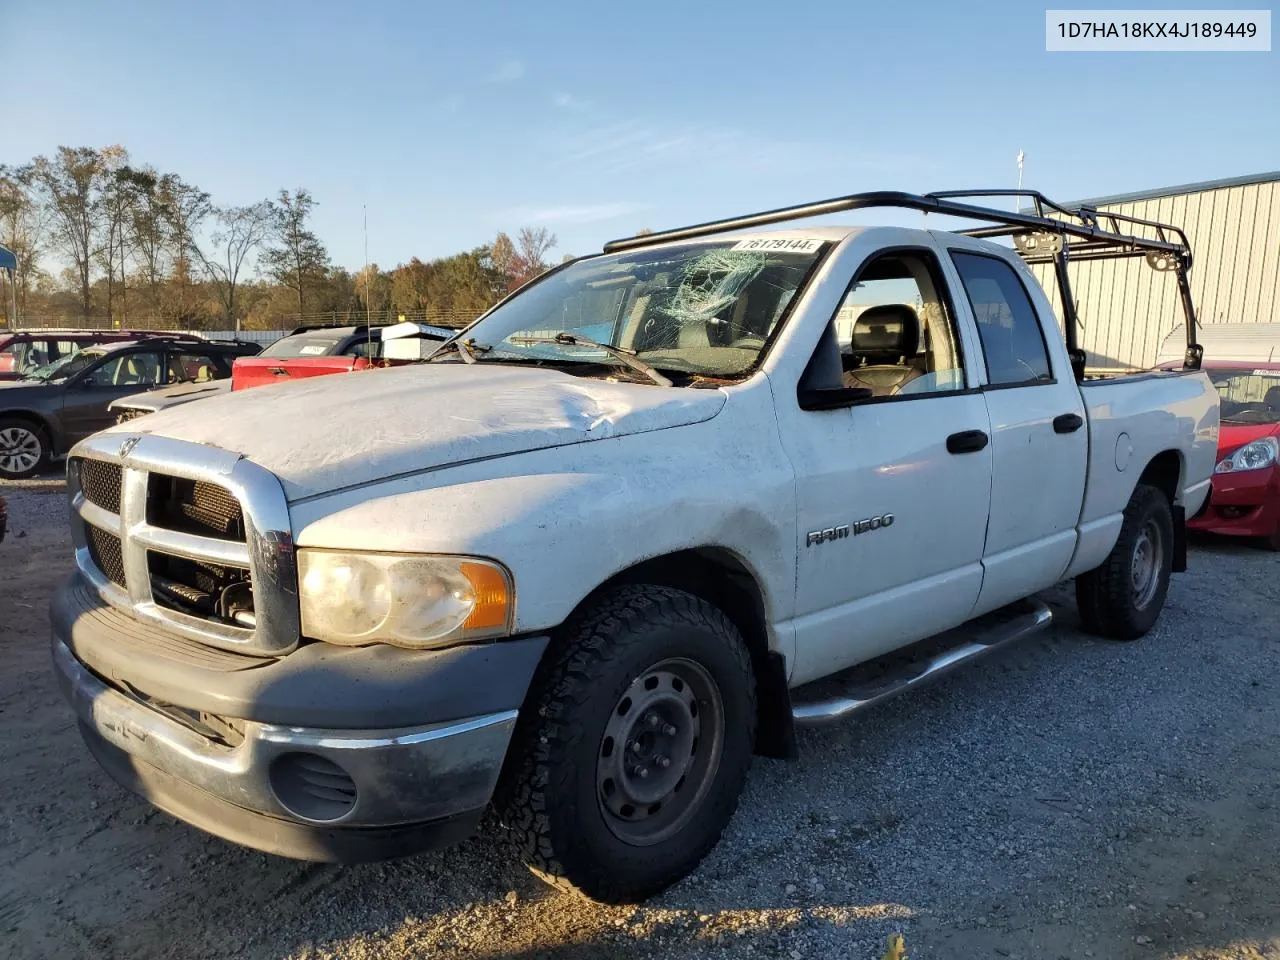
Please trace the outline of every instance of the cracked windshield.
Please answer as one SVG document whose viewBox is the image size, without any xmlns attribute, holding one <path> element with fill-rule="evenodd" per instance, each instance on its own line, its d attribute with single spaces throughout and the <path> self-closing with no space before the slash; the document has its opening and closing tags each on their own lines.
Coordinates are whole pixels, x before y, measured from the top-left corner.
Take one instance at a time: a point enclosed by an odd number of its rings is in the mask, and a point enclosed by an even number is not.
<svg viewBox="0 0 1280 960">
<path fill-rule="evenodd" d="M 644 367 L 679 385 L 697 378 L 734 379 L 752 371 L 825 246 L 813 240 L 798 241 L 794 251 L 752 249 L 752 240 L 700 243 L 589 259 L 548 276 L 491 313 L 470 331 L 464 347 L 478 361 L 513 361 L 603 367 L 582 372 L 655 379 Z"/>
</svg>

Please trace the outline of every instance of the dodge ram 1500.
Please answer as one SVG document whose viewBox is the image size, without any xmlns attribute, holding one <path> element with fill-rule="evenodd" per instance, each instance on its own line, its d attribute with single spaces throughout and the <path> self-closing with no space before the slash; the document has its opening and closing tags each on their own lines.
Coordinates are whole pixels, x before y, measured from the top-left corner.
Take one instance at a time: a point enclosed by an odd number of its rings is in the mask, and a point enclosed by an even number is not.
<svg viewBox="0 0 1280 960">
<path fill-rule="evenodd" d="M 68 465 L 76 570 L 52 602 L 53 661 L 89 748 L 111 775 L 179 818 L 242 845 L 304 859 L 351 860 L 393 857 L 468 836 L 492 807 L 541 877 L 607 902 L 643 899 L 689 873 L 716 843 L 736 806 L 751 755 L 792 756 L 795 724 L 841 718 L 1046 626 L 1052 614 L 1035 594 L 1072 578 L 1085 627 L 1121 641 L 1144 636 L 1160 616 L 1172 572 L 1185 568 L 1184 521 L 1207 496 L 1217 448 L 1218 398 L 1202 371 L 1186 277 L 1192 254 L 1177 228 L 1059 206 L 1027 192 L 1035 212 L 1005 213 L 955 194 L 863 194 L 624 240 L 547 272 L 508 297 L 418 365 L 229 394 L 115 426 L 76 445 Z M 1071 257 L 1141 257 L 1179 283 L 1189 324 L 1183 369 L 1108 379 L 1088 377 L 1067 280 Z M 979 221 L 963 229 L 771 225 L 867 207 L 891 207 Z M 1060 323 L 1026 262 L 1053 262 L 1066 311 Z"/>
</svg>

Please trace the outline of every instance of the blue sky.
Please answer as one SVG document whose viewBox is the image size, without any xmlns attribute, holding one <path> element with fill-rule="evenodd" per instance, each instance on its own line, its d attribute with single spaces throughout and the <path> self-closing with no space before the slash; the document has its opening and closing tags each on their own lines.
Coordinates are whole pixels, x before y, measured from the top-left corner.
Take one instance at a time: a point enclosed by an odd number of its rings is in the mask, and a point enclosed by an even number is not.
<svg viewBox="0 0 1280 960">
<path fill-rule="evenodd" d="M 0 0 L 0 70 L 12 93 L 0 119 L 0 162 L 18 163 L 62 145 L 126 145 L 135 160 L 180 173 L 224 203 L 245 203 L 302 185 L 317 199 L 316 227 L 337 262 L 356 269 L 362 261 L 361 207 L 368 205 L 369 257 L 384 267 L 468 248 L 529 223 L 545 224 L 560 238 L 556 255 L 590 253 L 615 236 L 863 190 L 1014 186 L 1018 149 L 1026 151 L 1026 184 L 1064 200 L 1280 168 L 1280 129 L 1274 107 L 1280 91 L 1280 53 L 1045 53 L 1044 5 L 997 3 L 700 2 L 506 4 L 418 2 L 80 2 Z"/>
</svg>

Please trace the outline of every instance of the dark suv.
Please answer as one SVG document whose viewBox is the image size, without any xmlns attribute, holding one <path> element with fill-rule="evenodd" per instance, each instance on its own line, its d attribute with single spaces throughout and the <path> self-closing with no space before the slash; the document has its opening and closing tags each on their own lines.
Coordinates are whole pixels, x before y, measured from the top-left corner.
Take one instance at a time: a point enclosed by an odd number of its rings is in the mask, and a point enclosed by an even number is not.
<svg viewBox="0 0 1280 960">
<path fill-rule="evenodd" d="M 115 399 L 168 384 L 228 378 L 235 358 L 255 355 L 260 348 L 254 344 L 169 336 L 95 345 L 36 369 L 19 381 L 0 383 L 0 477 L 14 479 L 29 476 L 43 469 L 52 457 L 64 454 L 75 442 L 115 422 L 107 407 Z"/>
<path fill-rule="evenodd" d="M 67 329 L 63 330 L 34 330 L 0 333 L 0 381 L 19 380 L 40 367 L 65 358 L 90 345 L 160 337 L 190 339 L 182 335 L 170 332 L 100 331 Z"/>
</svg>

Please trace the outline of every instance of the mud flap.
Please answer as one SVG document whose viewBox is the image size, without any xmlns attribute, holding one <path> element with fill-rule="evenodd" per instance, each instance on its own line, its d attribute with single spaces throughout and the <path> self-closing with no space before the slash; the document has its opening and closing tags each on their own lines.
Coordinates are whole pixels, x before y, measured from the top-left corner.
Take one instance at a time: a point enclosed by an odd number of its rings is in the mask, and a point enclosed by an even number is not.
<svg viewBox="0 0 1280 960">
<path fill-rule="evenodd" d="M 1175 505 L 1172 509 L 1174 534 L 1172 565 L 1172 572 L 1180 573 L 1187 571 L 1187 536 L 1185 507 Z"/>
<path fill-rule="evenodd" d="M 762 659 L 756 659 L 758 716 L 757 732 L 755 752 L 759 755 L 775 759 L 795 760 L 798 756 L 792 707 L 787 679 L 786 659 L 779 652 L 771 651 Z"/>
</svg>

